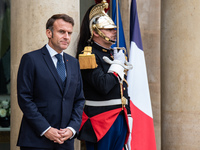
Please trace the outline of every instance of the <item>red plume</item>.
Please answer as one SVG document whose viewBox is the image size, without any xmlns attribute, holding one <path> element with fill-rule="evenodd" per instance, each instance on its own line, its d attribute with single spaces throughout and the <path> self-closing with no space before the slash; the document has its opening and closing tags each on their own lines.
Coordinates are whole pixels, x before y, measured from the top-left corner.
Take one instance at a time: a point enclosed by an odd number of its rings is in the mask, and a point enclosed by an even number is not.
<svg viewBox="0 0 200 150">
<path fill-rule="evenodd" d="M 96 4 L 101 3 L 103 1 L 101 0 L 95 0 Z M 108 4 L 108 8 L 109 9 L 105 9 L 105 13 L 106 12 L 110 9 L 109 5 Z M 110 2 L 110 0 L 107 0 L 107 3 L 109 4 Z"/>
</svg>

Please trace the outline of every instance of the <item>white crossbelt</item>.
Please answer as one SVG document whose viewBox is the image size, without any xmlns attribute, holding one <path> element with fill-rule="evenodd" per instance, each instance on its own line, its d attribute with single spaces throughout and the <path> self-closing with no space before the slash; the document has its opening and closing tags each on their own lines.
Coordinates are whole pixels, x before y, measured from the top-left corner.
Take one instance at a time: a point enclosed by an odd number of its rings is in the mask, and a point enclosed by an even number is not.
<svg viewBox="0 0 200 150">
<path fill-rule="evenodd" d="M 122 103 L 121 99 L 114 99 L 110 100 L 102 101 L 97 101 L 85 100 L 85 105 L 90 106 L 110 106 L 122 104 Z M 126 100 L 126 106 L 128 103 L 127 98 Z"/>
</svg>

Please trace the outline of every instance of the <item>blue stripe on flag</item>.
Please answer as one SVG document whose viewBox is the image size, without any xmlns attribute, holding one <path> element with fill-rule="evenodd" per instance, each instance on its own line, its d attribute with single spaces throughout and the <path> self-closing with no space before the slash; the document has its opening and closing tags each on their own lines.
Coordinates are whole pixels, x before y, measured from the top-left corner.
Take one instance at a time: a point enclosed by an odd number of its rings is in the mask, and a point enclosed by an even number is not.
<svg viewBox="0 0 200 150">
<path fill-rule="evenodd" d="M 142 50 L 143 50 L 141 35 L 140 30 L 138 16 L 137 11 L 137 7 L 136 0 L 132 0 L 131 4 L 130 21 L 130 40 L 136 43 L 137 47 Z"/>
</svg>

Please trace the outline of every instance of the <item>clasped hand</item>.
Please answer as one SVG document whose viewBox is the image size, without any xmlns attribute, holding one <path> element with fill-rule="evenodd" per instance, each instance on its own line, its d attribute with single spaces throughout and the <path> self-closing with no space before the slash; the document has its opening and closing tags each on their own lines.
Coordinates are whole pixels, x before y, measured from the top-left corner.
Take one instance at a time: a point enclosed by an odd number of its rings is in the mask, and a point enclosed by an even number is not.
<svg viewBox="0 0 200 150">
<path fill-rule="evenodd" d="M 71 137 L 72 137 L 73 133 L 70 129 L 67 128 L 58 130 L 58 129 L 51 127 L 44 135 L 44 136 L 52 141 L 54 141 L 56 143 L 62 144 Z"/>
</svg>

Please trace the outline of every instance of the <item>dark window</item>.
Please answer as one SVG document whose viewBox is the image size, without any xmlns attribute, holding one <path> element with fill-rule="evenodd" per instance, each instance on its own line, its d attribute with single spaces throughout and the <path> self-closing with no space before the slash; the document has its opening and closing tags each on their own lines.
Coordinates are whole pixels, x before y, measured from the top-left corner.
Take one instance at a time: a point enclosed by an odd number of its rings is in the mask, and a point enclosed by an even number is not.
<svg viewBox="0 0 200 150">
<path fill-rule="evenodd" d="M 8 0 L 1 0 L 0 3 L 0 95 L 9 95 L 10 93 L 10 1 Z"/>
</svg>

